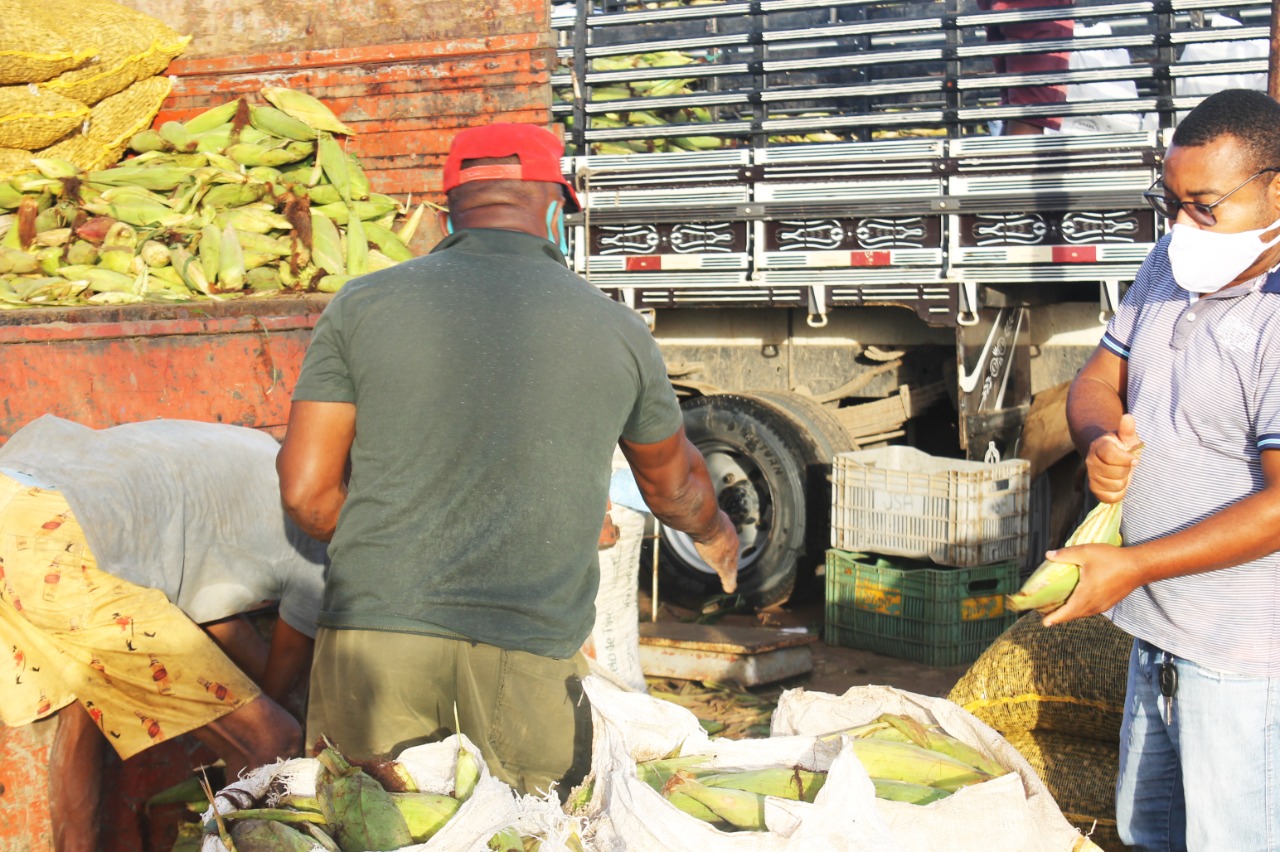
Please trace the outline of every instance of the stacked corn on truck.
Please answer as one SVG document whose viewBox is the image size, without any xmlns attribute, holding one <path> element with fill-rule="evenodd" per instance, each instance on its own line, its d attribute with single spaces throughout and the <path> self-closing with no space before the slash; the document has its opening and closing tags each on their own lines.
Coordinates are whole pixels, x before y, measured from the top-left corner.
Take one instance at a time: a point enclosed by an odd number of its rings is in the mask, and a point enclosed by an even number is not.
<svg viewBox="0 0 1280 852">
<path fill-rule="evenodd" d="M 1072 452 L 1061 427 L 1061 392 L 1101 336 L 1102 326 L 1163 227 L 1140 196 L 1158 174 L 1169 129 L 1206 93 L 1232 85 L 1266 89 L 1271 5 L 1257 2 L 1112 2 L 1081 0 L 1048 8 L 983 10 L 975 0 L 904 2 L 760 0 L 756 2 L 580 0 L 553 8 L 559 47 L 552 108 L 571 147 L 566 167 L 587 192 L 586 208 L 576 221 L 573 266 L 607 293 L 648 314 L 685 404 L 687 430 L 707 458 L 742 541 L 740 589 L 757 607 L 817 588 L 814 573 L 829 542 L 829 463 L 840 452 L 903 442 L 936 455 L 991 462 L 1021 457 L 1030 461 L 1032 536 L 1026 552 L 1039 555 L 1047 545 L 1050 468 Z M 666 594 L 697 601 L 715 592 L 715 578 L 698 559 L 687 537 L 665 530 L 660 547 Z M 1060 86 L 1064 103 L 1027 102 L 1018 89 Z M 1058 133 L 1008 134 L 1016 123 L 1052 118 Z M 1029 26 L 1058 21 L 1046 37 L 1019 39 Z M 1056 55 L 1029 72 L 1020 57 Z"/>
</svg>

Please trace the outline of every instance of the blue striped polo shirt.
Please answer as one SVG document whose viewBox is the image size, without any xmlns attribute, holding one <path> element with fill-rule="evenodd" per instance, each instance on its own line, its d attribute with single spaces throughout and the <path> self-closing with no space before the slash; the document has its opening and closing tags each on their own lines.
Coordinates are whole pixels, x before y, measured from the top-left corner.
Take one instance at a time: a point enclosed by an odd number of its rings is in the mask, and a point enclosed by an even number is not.
<svg viewBox="0 0 1280 852">
<path fill-rule="evenodd" d="M 1262 488 L 1261 451 L 1280 449 L 1280 273 L 1275 272 L 1199 298 L 1175 284 L 1167 254 L 1167 236 L 1151 252 L 1105 333 L 1101 344 L 1128 362 L 1126 402 L 1145 446 L 1123 502 L 1122 536 L 1127 544 L 1138 544 L 1183 530 Z M 1280 552 L 1227 569 L 1159 580 L 1135 590 L 1108 613 L 1116 626 L 1169 652 L 1216 671 L 1247 676 L 1280 676 Z"/>
</svg>

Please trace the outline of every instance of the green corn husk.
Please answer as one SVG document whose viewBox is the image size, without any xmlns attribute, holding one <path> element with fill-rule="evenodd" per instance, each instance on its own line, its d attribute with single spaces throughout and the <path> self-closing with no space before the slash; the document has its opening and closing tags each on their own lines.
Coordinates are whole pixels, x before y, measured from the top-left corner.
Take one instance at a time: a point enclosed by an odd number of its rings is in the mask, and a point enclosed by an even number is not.
<svg viewBox="0 0 1280 852">
<path fill-rule="evenodd" d="M 343 849 L 376 850 L 391 850 L 406 846 L 413 842 L 409 829 L 392 796 L 364 771 L 348 763 L 335 748 L 327 747 L 317 756 L 322 767 L 317 782 L 317 793 L 327 825 L 332 829 L 331 835 Z"/>
</svg>

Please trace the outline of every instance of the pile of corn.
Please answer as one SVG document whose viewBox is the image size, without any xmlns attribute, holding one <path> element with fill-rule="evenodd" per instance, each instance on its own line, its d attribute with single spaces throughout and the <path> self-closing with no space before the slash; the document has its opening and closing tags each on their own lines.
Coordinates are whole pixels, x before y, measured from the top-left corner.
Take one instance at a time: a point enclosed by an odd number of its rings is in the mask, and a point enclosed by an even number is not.
<svg viewBox="0 0 1280 852">
<path fill-rule="evenodd" d="M 713 150 L 738 145 L 737 139 L 715 135 L 693 133 L 675 136 L 645 136 L 646 129 L 680 125 L 706 125 L 709 131 L 718 119 L 735 117 L 695 104 L 696 98 L 690 96 L 690 105 L 652 109 L 635 109 L 625 104 L 616 112 L 592 113 L 587 121 L 590 129 L 615 129 L 633 127 L 640 131 L 635 139 L 591 143 L 591 153 L 609 155 Z M 632 81 L 590 86 L 588 100 L 595 102 L 627 101 L 644 98 L 665 98 L 697 95 L 707 78 L 666 76 L 661 79 Z M 595 72 L 622 72 L 646 69 L 668 69 L 716 62 L 718 54 L 710 52 L 693 53 L 676 49 L 646 53 L 604 57 L 591 60 L 591 70 Z M 841 136 L 825 131 L 816 131 L 808 134 L 770 137 L 770 143 L 829 142 L 843 141 Z M 563 101 L 573 100 L 573 90 L 565 88 L 556 94 Z M 698 5 L 694 1 L 667 0 L 673 5 Z M 569 116 L 561 122 L 570 130 L 573 126 L 573 117 Z"/>
<path fill-rule="evenodd" d="M 414 255 L 407 246 L 426 208 L 422 204 L 393 232 L 398 217 L 408 212 L 393 198 L 372 192 L 360 162 L 343 150 L 335 135 L 351 133 L 319 100 L 299 91 L 268 87 L 260 91 L 268 105 L 236 99 L 188 119 L 135 133 L 127 142 L 138 155 L 109 168 L 86 171 L 63 157 L 32 158 L 33 169 L 0 184 L 0 251 L 0 308 L 60 305 L 177 301 L 289 290 L 337 291 L 350 277 L 392 266 Z"/>
<path fill-rule="evenodd" d="M 206 834 L 218 834 L 224 845 L 239 852 L 270 852 L 321 848 L 343 852 L 396 849 L 427 841 L 441 830 L 471 795 L 481 775 L 475 755 L 465 749 L 458 749 L 453 796 L 418 791 L 410 775 L 395 763 L 380 765 L 391 773 L 396 791 L 390 791 L 371 774 L 347 761 L 332 744 L 317 755 L 320 765 L 315 797 L 280 794 L 271 807 L 250 807 L 216 815 L 203 826 Z M 498 852 L 531 852 L 539 847 L 539 839 L 510 828 L 494 835 L 487 845 Z"/>
<path fill-rule="evenodd" d="M 132 135 L 149 123 L 172 87 L 168 77 L 159 76 L 190 40 L 153 18 L 109 0 L 0 0 L 0 13 L 5 25 L 0 31 L 0 179 L 30 168 L 31 157 L 59 158 L 91 171 L 118 160 Z"/>
<path fill-rule="evenodd" d="M 934 727 L 927 727 L 907 716 L 885 713 L 870 724 L 832 735 L 850 737 L 853 750 L 871 778 L 878 798 L 921 805 L 946 797 L 958 789 L 1006 774 L 1007 770 L 974 748 Z M 765 830 L 764 799 L 769 796 L 812 803 L 826 780 L 826 773 L 793 767 L 731 772 L 705 767 L 708 756 L 677 756 L 637 763 L 637 775 L 679 810 L 724 830 Z"/>
</svg>

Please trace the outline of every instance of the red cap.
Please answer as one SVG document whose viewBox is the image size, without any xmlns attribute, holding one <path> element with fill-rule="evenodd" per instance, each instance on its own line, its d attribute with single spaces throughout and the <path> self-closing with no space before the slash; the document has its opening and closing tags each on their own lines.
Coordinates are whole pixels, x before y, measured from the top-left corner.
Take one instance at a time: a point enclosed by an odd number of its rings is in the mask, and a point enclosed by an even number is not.
<svg viewBox="0 0 1280 852">
<path fill-rule="evenodd" d="M 560 162 L 564 149 L 559 139 L 548 130 L 531 124 L 497 123 L 464 129 L 454 137 L 444 167 L 443 188 L 446 193 L 459 185 L 475 180 L 507 179 L 558 183 L 564 188 L 567 212 L 579 212 L 581 205 L 573 188 L 562 174 Z M 479 166 L 461 170 L 462 161 L 473 159 L 512 157 L 519 157 L 520 164 Z"/>
</svg>

